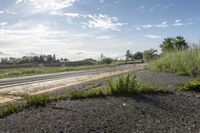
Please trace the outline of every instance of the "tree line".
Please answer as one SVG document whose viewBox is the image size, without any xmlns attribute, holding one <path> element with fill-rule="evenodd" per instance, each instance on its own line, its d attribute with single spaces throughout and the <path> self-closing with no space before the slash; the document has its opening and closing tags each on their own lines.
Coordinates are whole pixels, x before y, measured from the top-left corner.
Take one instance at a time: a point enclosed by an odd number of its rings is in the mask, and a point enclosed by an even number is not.
<svg viewBox="0 0 200 133">
<path fill-rule="evenodd" d="M 1 64 L 18 64 L 33 63 L 39 64 L 46 63 L 57 63 L 61 61 L 62 60 L 64 59 L 56 59 L 56 58 L 55 54 L 52 55 L 48 55 L 32 56 L 24 56 L 21 58 L 10 57 L 8 58 L 9 57 L 3 58 L 1 58 Z"/>
</svg>

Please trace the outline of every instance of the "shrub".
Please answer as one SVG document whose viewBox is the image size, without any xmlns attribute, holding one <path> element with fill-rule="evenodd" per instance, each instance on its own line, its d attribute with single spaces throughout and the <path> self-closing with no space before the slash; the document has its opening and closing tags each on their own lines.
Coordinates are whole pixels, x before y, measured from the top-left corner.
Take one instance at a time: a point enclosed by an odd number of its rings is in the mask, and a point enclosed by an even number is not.
<svg viewBox="0 0 200 133">
<path fill-rule="evenodd" d="M 112 58 L 104 58 L 99 62 L 102 64 L 111 64 L 113 60 Z"/>
</svg>

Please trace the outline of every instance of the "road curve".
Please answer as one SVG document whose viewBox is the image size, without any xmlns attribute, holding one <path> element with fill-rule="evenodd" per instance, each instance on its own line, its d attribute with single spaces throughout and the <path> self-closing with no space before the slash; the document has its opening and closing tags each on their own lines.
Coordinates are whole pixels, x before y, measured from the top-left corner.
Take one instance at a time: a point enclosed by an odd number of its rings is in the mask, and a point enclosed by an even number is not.
<svg viewBox="0 0 200 133">
<path fill-rule="evenodd" d="M 0 89 L 5 88 L 18 86 L 23 85 L 25 85 L 42 82 L 52 81 L 61 79 L 70 78 L 87 75 L 91 75 L 95 74 L 108 72 L 119 71 L 128 69 L 133 68 L 137 65 L 135 64 L 131 64 L 133 65 L 128 64 L 130 65 L 123 65 L 112 67 L 103 68 L 88 70 L 79 71 L 65 72 L 59 73 L 47 74 L 32 76 L 20 77 L 14 78 L 0 79 Z M 141 68 L 143 68 L 142 66 L 144 65 L 140 64 L 141 66 Z"/>
</svg>

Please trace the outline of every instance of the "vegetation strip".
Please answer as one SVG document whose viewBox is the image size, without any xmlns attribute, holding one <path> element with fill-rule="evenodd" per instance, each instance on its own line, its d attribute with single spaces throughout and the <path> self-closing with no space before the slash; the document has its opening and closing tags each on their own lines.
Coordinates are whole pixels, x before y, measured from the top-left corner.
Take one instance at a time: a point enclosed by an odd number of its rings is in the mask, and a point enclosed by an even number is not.
<svg viewBox="0 0 200 133">
<path fill-rule="evenodd" d="M 33 106 L 43 106 L 48 103 L 53 101 L 69 99 L 79 99 L 96 97 L 114 95 L 127 95 L 141 93 L 168 93 L 169 91 L 165 89 L 159 89 L 152 87 L 149 85 L 142 83 L 138 81 L 135 75 L 129 74 L 125 74 L 127 75 L 122 75 L 118 78 L 114 79 L 110 81 L 109 82 L 106 88 L 104 88 L 98 85 L 90 87 L 80 91 L 75 91 L 68 94 L 65 94 L 61 96 L 52 96 L 44 94 L 29 96 L 31 95 L 23 96 L 26 101 L 24 104 L 20 103 L 13 103 L 5 107 L 0 110 L 0 118 L 2 118 L 8 115 L 22 110 L 28 107 Z"/>
<path fill-rule="evenodd" d="M 65 67 L 67 66 L 61 67 L 46 67 L 30 68 L 24 68 L 8 69 L 0 69 L 0 79 L 7 78 L 17 77 L 28 76 L 43 74 L 55 73 L 62 72 L 76 71 L 85 70 L 96 69 L 100 68 L 111 67 L 119 65 L 121 63 L 115 63 L 117 62 L 110 64 L 93 65 L 82 66 L 76 67 Z"/>
</svg>

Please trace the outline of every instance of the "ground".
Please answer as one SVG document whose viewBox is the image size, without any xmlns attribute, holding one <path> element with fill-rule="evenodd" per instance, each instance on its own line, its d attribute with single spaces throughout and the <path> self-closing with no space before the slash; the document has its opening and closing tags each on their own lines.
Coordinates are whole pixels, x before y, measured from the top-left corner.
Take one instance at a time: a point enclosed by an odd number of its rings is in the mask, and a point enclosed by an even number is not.
<svg viewBox="0 0 200 133">
<path fill-rule="evenodd" d="M 189 132 L 200 133 L 200 100 L 198 96 L 188 95 L 191 93 L 173 92 L 168 94 L 141 94 L 125 96 L 114 96 L 76 100 L 64 100 L 47 104 L 45 107 L 37 107 L 39 108 L 32 107 L 4 118 L 0 120 L 0 128 L 1 132 L 9 132 L 13 133 L 20 132 L 31 132 L 35 133 L 50 132 L 57 133 L 64 132 L 74 133 L 81 132 L 117 132 L 121 133 L 138 132 Z M 159 86 L 167 86 L 173 90 L 178 86 L 184 82 L 192 80 L 192 77 L 183 77 L 172 74 L 162 73 L 157 73 L 145 71 L 139 71 L 137 74 L 140 79 L 150 82 Z"/>
</svg>

